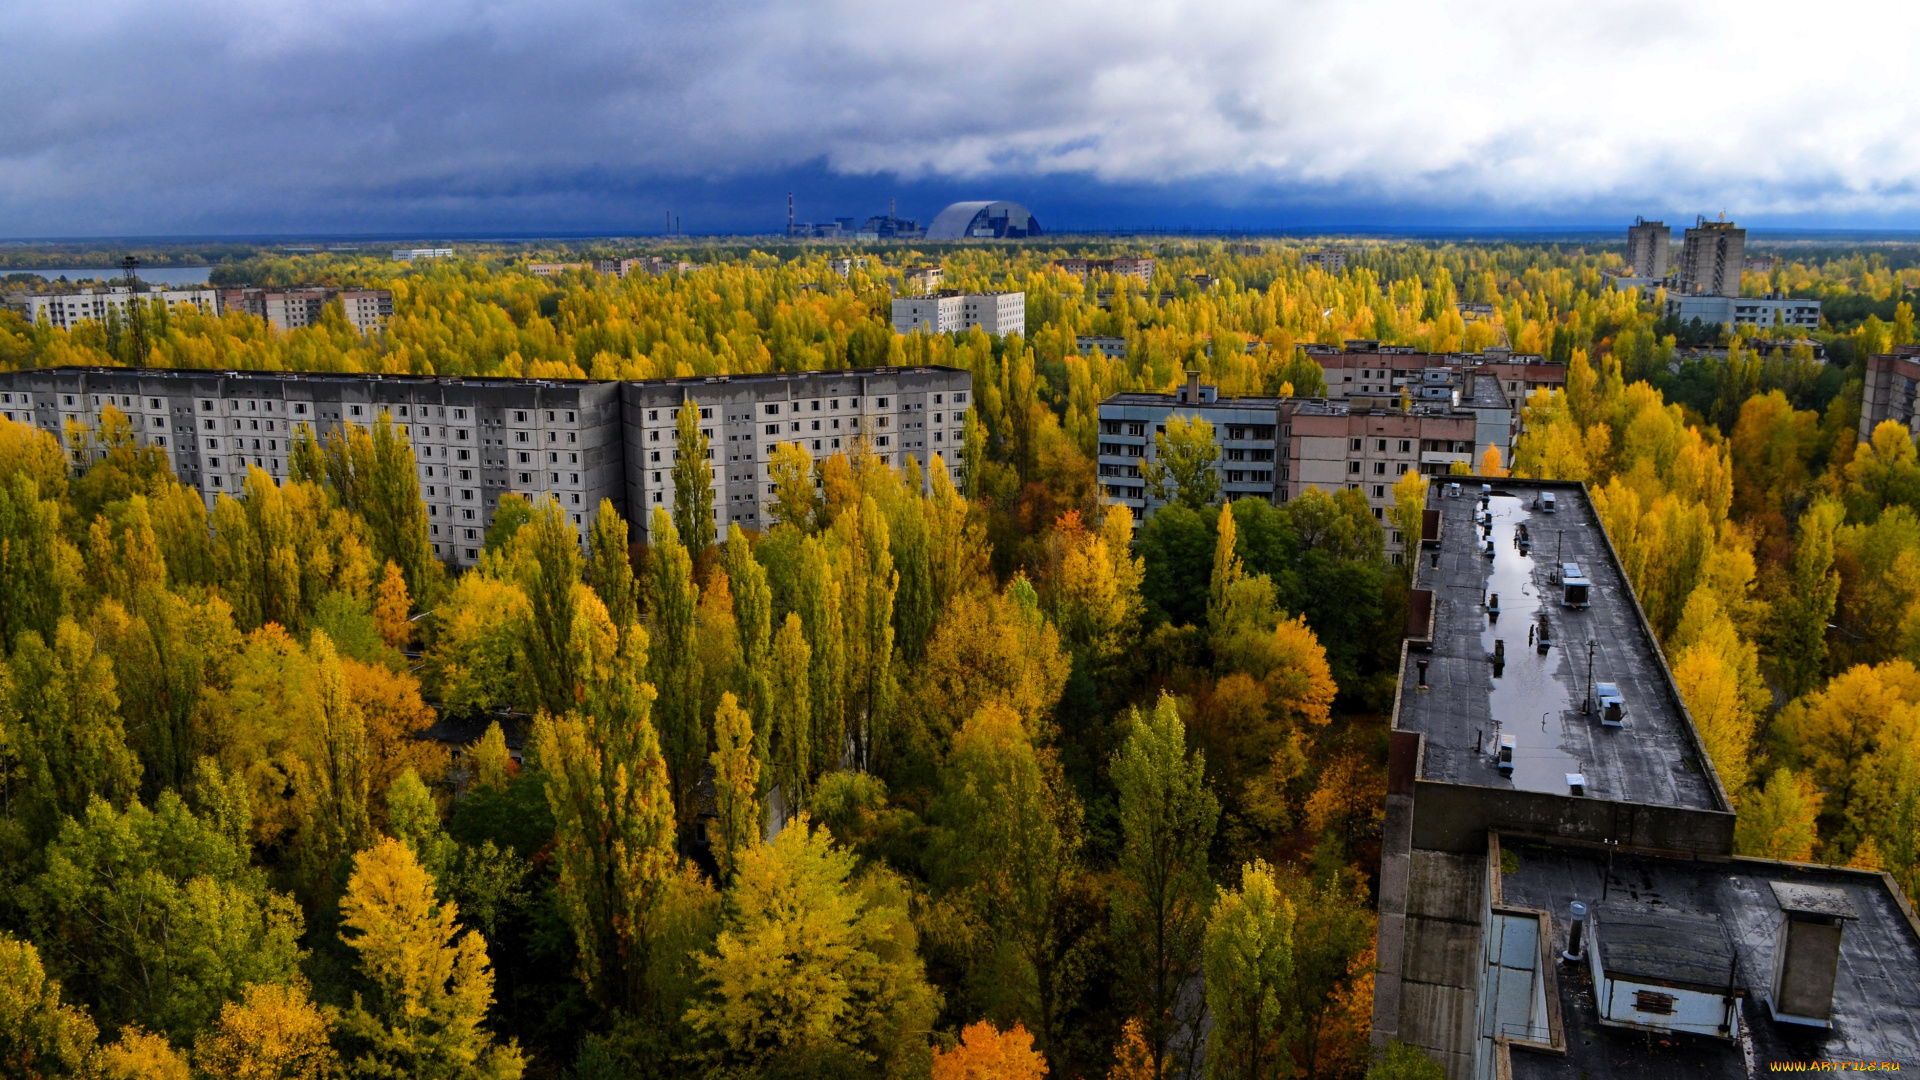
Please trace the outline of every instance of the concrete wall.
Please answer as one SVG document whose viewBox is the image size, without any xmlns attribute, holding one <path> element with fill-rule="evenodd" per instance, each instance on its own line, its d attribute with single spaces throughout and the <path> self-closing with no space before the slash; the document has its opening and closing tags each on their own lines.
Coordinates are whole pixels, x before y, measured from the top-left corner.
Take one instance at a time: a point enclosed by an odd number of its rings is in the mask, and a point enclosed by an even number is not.
<svg viewBox="0 0 1920 1080">
<path fill-rule="evenodd" d="M 1624 849 L 1689 857 L 1726 857 L 1732 854 L 1733 813 L 1576 798 L 1553 793 L 1532 792 L 1419 780 L 1415 784 L 1412 847 L 1464 854 L 1483 852 L 1487 830 L 1496 829 L 1504 835 L 1528 835 L 1594 843 L 1615 840 Z"/>
</svg>

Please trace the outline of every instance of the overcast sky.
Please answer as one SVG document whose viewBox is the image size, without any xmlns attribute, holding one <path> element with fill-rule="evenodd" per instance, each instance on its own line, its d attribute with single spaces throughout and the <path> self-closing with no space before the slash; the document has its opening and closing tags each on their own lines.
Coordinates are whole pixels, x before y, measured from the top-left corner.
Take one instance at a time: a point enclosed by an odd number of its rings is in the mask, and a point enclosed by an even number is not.
<svg viewBox="0 0 1920 1080">
<path fill-rule="evenodd" d="M 1567 225 L 1720 212 L 1752 225 L 1920 228 L 1920 3 L 1837 0 L 1819 4 L 1509 0 L 959 0 L 934 4 L 837 0 L 710 0 L 673 4 L 564 0 L 336 0 L 304 4 L 227 0 L 0 0 L 0 236 L 658 231 L 672 209 L 689 232 L 771 230 L 784 222 L 786 191 L 796 191 L 802 220 L 882 211 L 890 195 L 923 222 L 950 198 L 1020 200 L 1048 226 Z"/>
</svg>

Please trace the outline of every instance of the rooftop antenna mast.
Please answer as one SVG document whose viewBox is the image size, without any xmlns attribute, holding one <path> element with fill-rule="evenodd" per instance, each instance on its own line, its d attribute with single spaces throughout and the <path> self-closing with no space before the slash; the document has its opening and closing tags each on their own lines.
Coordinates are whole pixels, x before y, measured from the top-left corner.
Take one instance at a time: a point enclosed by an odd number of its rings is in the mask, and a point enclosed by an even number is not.
<svg viewBox="0 0 1920 1080">
<path fill-rule="evenodd" d="M 795 221 L 794 202 L 794 197 L 791 191 L 787 195 L 788 210 L 787 225 L 788 234 L 792 235 Z"/>
<path fill-rule="evenodd" d="M 121 261 L 128 293 L 127 311 L 129 327 L 133 340 L 135 367 L 145 367 L 147 360 L 147 345 L 145 333 L 145 305 L 138 291 L 137 270 L 140 264 L 136 256 L 128 255 Z"/>
</svg>

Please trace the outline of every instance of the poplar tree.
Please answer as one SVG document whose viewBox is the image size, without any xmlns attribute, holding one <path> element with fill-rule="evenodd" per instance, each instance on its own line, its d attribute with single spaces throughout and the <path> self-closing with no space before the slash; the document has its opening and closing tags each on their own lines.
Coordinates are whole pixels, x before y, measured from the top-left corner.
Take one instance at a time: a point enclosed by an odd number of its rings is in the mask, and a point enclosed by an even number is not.
<svg viewBox="0 0 1920 1080">
<path fill-rule="evenodd" d="M 136 796 L 143 767 L 126 742 L 112 662 L 96 648 L 95 639 L 67 617 L 57 623 L 51 644 L 43 643 L 37 632 L 27 631 L 19 640 L 8 668 L 0 670 L 0 752 L 10 758 L 19 782 L 9 810 L 27 827 L 28 835 L 44 843 L 66 818 L 82 816 L 92 801 L 100 798 L 115 806 L 124 806 Z"/>
<path fill-rule="evenodd" d="M 648 681 L 658 690 L 658 711 L 661 741 L 682 828 L 691 829 L 695 811 L 696 787 L 707 752 L 706 728 L 699 707 L 702 676 L 696 638 L 695 616 L 700 592 L 692 579 L 692 560 L 673 522 L 663 510 L 655 509 L 650 529 L 653 544 L 648 602 L 652 629 L 647 665 Z"/>
<path fill-rule="evenodd" d="M 798 442 L 784 442 L 775 446 L 769 456 L 768 474 L 775 498 L 770 512 L 776 521 L 803 531 L 815 529 L 820 508 L 820 498 L 815 488 L 813 461 L 804 448 Z"/>
<path fill-rule="evenodd" d="M 34 631 L 44 639 L 52 636 L 57 621 L 68 609 L 71 572 L 62 566 L 76 560 L 61 535 L 59 503 L 54 498 L 41 499 L 37 483 L 22 471 L 0 486 L 0 642 L 10 654 L 21 634 Z"/>
<path fill-rule="evenodd" d="M 680 539 L 696 557 L 711 547 L 715 539 L 713 477 L 709 461 L 711 454 L 708 436 L 700 426 L 701 410 L 696 400 L 689 395 L 677 410 L 676 445 L 673 470 L 674 500 L 672 520 Z"/>
<path fill-rule="evenodd" d="M 753 721 L 730 692 L 722 695 L 715 717 L 715 750 L 709 759 L 715 773 L 718 840 L 714 850 L 722 881 L 731 880 L 744 849 L 759 841 L 760 811 L 755 795 L 761 772 L 758 749 L 754 745 Z"/>
<path fill-rule="evenodd" d="M 549 497 L 536 508 L 535 514 L 516 539 L 519 583 L 531 609 L 522 627 L 521 642 L 538 706 L 556 715 L 574 707 L 581 676 L 580 659 L 572 646 L 573 631 L 577 610 L 575 587 L 579 584 L 582 566 L 578 538 L 557 501 Z"/>
<path fill-rule="evenodd" d="M 1152 1050 L 1154 1076 L 1163 1075 L 1167 1047 L 1177 1032 L 1188 1032 L 1189 1046 L 1198 1041 L 1204 997 L 1182 993 L 1199 964 L 1212 883 L 1206 859 L 1220 809 L 1205 783 L 1205 756 L 1186 752 L 1186 732 L 1173 697 L 1163 694 L 1151 714 L 1133 714 L 1131 734 L 1111 761 L 1110 774 L 1117 790 L 1120 824 L 1124 838 L 1112 908 L 1114 940 L 1138 943 L 1124 952 L 1122 985 L 1129 987 L 1144 1016 L 1145 1037 Z"/>
<path fill-rule="evenodd" d="M 1207 1044 L 1207 1073 L 1210 1080 L 1272 1080 L 1289 1072 L 1293 1064 L 1285 1048 L 1293 1020 L 1285 1006 L 1292 992 L 1295 912 L 1265 861 L 1257 860 L 1243 867 L 1240 889 L 1220 891 L 1207 926 L 1204 949 L 1205 992 L 1212 1021 Z"/>
<path fill-rule="evenodd" d="M 899 583 L 894 605 L 894 624 L 897 644 L 902 658 L 913 664 L 924 657 L 927 639 L 931 634 L 936 612 L 925 501 L 916 486 L 908 496 L 895 501 L 888 518 L 891 548 Z"/>
<path fill-rule="evenodd" d="M 814 649 L 809 667 L 812 729 L 811 743 L 813 776 L 839 768 L 846 750 L 845 675 L 847 668 L 847 639 L 843 614 L 843 584 L 834 574 L 833 561 L 825 543 L 818 537 L 808 537 L 802 549 L 796 592 L 796 610 L 801 620 L 806 640 Z"/>
<path fill-rule="evenodd" d="M 893 565 L 888 528 L 873 498 L 868 495 L 835 522 L 838 576 L 843 583 L 843 622 L 847 649 L 845 707 L 861 768 L 873 770 L 876 756 L 884 757 L 893 751 L 888 723 L 894 694 L 893 657 L 893 609 L 899 581 Z"/>
<path fill-rule="evenodd" d="M 310 894 L 325 898 L 334 886 L 336 868 L 342 859 L 363 847 L 371 833 L 371 767 L 364 714 L 348 693 L 343 665 L 326 633 L 316 629 L 308 647 L 314 670 L 315 716 L 319 724 L 310 756 L 296 761 L 292 776 L 298 822 L 297 842 L 303 880 Z"/>
<path fill-rule="evenodd" d="M 603 499 L 598 508 L 588 541 L 591 559 L 589 566 L 592 587 L 606 608 L 608 616 L 619 635 L 622 651 L 629 652 L 632 632 L 639 620 L 637 587 L 629 552 L 629 530 L 627 522 L 616 511 L 610 499 Z"/>
<path fill-rule="evenodd" d="M 772 643 L 772 597 L 766 570 L 757 560 L 743 531 L 738 524 L 731 524 L 724 553 L 724 569 L 732 591 L 733 611 L 739 646 L 739 661 L 734 680 L 744 708 L 755 719 L 757 752 L 764 771 L 770 747 L 769 687 Z"/>
<path fill-rule="evenodd" d="M 799 614 L 789 612 L 773 642 L 768 695 L 770 715 L 765 722 L 771 737 L 772 783 L 779 785 L 788 817 L 806 803 L 814 775 L 811 666 L 812 654 Z"/>
</svg>

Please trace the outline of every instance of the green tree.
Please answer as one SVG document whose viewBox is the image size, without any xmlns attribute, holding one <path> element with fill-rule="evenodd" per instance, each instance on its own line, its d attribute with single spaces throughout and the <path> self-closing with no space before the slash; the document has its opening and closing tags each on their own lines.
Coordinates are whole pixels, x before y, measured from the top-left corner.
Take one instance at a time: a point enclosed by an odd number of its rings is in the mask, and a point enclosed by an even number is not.
<svg viewBox="0 0 1920 1080">
<path fill-rule="evenodd" d="M 1029 1024 L 1046 1052 L 1059 1056 L 1066 1016 L 1078 998 L 1081 961 L 1089 927 L 1079 916 L 1080 854 L 1082 810 L 1073 788 L 1034 747 L 1017 712 L 996 700 L 979 709 L 956 736 L 930 816 L 937 827 L 936 858 L 941 874 L 1003 945 L 993 951 L 989 979 L 1002 1003 Z"/>
<path fill-rule="evenodd" d="M 1285 1051 L 1295 1024 L 1286 1007 L 1294 979 L 1294 909 L 1277 884 L 1271 868 L 1261 860 L 1243 866 L 1240 889 L 1221 890 L 1208 922 L 1204 947 L 1206 995 L 1213 1020 L 1207 1044 L 1208 1076 L 1214 1080 L 1269 1080 L 1290 1071 L 1292 1062 Z"/>
<path fill-rule="evenodd" d="M 771 513 L 776 522 L 805 532 L 814 529 L 820 508 L 820 500 L 815 485 L 812 459 L 798 442 L 784 442 L 776 445 L 769 455 L 768 475 L 773 489 L 774 497 Z"/>
<path fill-rule="evenodd" d="M 457 933 L 457 908 L 450 902 L 437 902 L 431 878 L 404 844 L 389 838 L 357 856 L 341 905 L 344 942 L 356 952 L 367 990 L 341 1018 L 340 1029 L 352 1047 L 357 1073 L 458 1080 L 510 1080 L 521 1075 L 524 1065 L 517 1047 L 496 1044 L 483 1026 L 494 988 L 483 938 L 476 932 Z"/>
<path fill-rule="evenodd" d="M 250 848 L 216 824 L 197 818 L 175 792 L 167 791 L 150 810 L 136 802 L 123 813 L 97 798 L 78 820 L 69 820 L 46 851 L 46 868 L 24 893 L 29 920 L 51 968 L 112 1030 L 131 1022 L 185 1039 L 214 1022 L 224 1001 L 237 996 L 248 983 L 283 983 L 298 977 L 302 918 L 290 899 L 268 888 L 263 872 L 250 867 Z"/>
<path fill-rule="evenodd" d="M 629 552 L 629 531 L 627 522 L 616 511 L 610 499 L 602 499 L 589 534 L 591 585 L 603 604 L 620 640 L 622 651 L 629 652 L 632 633 L 639 620 L 637 587 Z"/>
<path fill-rule="evenodd" d="M 1813 688 L 1825 672 L 1827 661 L 1826 627 L 1831 620 L 1840 587 L 1840 575 L 1833 567 L 1836 533 L 1844 518 L 1844 511 L 1838 503 L 1825 499 L 1811 506 L 1801 517 L 1798 539 L 1791 562 L 1788 589 L 1773 602 L 1771 662 L 1789 696 L 1798 696 Z"/>
<path fill-rule="evenodd" d="M 1408 469 L 1392 487 L 1393 505 L 1386 511 L 1393 528 L 1399 533 L 1403 547 L 1402 576 L 1411 581 L 1420 558 L 1422 530 L 1429 485 L 1426 477 L 1416 469 Z"/>
<path fill-rule="evenodd" d="M 1817 823 L 1823 800 L 1822 796 L 1804 776 L 1796 776 L 1783 766 L 1775 770 L 1764 786 L 1752 790 L 1742 798 L 1736 823 L 1735 846 L 1739 853 L 1755 857 L 1800 861 L 1810 860 L 1818 838 Z"/>
<path fill-rule="evenodd" d="M 546 796 L 555 820 L 554 857 L 559 877 L 556 896 L 575 937 L 581 979 L 600 1001 L 632 1009 L 646 1004 L 655 911 L 679 867 L 674 847 L 674 809 L 667 765 L 649 716 L 653 688 L 642 683 L 591 712 L 537 718 L 532 739 L 546 775 Z"/>
<path fill-rule="evenodd" d="M 47 978 L 34 945 L 0 930 L 0 1074 L 25 1080 L 79 1080 L 91 1076 L 97 1027 L 84 1010 L 62 1002 L 60 984 Z"/>
<path fill-rule="evenodd" d="M 718 841 L 714 849 L 722 880 L 731 879 L 745 849 L 758 842 L 760 830 L 760 810 L 755 794 L 759 782 L 760 762 L 754 744 L 753 722 L 731 692 L 722 695 L 715 721 L 715 751 L 709 757 L 715 776 Z"/>
<path fill-rule="evenodd" d="M 711 993 L 685 1016 L 703 1042 L 706 1060 L 717 1069 L 758 1070 L 837 1061 L 860 1069 L 871 1062 L 884 1075 L 898 1075 L 917 1059 L 925 1070 L 926 1035 L 938 1006 L 938 997 L 925 980 L 902 882 L 880 869 L 850 881 L 856 858 L 803 816 L 785 828 L 773 843 L 752 846 L 743 853 L 729 896 L 729 915 L 712 952 L 701 960 Z"/>
<path fill-rule="evenodd" d="M 845 683 L 849 652 L 845 627 L 843 583 L 836 577 L 831 553 L 819 537 L 807 537 L 802 548 L 796 590 L 795 610 L 800 617 L 804 636 L 812 651 L 808 671 L 811 685 L 809 709 L 813 727 L 810 742 L 813 760 L 810 769 L 812 777 L 839 768 L 846 752 Z"/>
<path fill-rule="evenodd" d="M 29 836 L 40 841 L 51 838 L 63 819 L 83 814 L 96 797 L 123 806 L 136 795 L 142 766 L 127 744 L 119 709 L 117 686 L 110 659 L 96 650 L 95 639 L 66 616 L 57 623 L 50 648 L 35 631 L 26 631 L 18 641 L 0 692 L 0 757 L 12 757 L 20 780 L 8 810 L 27 828 Z"/>
<path fill-rule="evenodd" d="M 1170 415 L 1166 420 L 1164 432 L 1155 432 L 1154 455 L 1141 464 L 1141 473 L 1151 497 L 1163 503 L 1174 503 L 1196 510 L 1213 502 L 1219 490 L 1220 478 L 1215 466 L 1220 457 L 1212 425 L 1205 418 Z"/>
<path fill-rule="evenodd" d="M 756 750 L 764 771 L 771 748 L 770 727 L 773 711 L 770 699 L 773 599 L 765 568 L 756 559 L 746 535 L 738 524 L 731 524 L 724 552 L 724 567 L 731 591 L 734 617 L 739 644 L 739 660 L 734 682 L 744 707 L 756 723 Z"/>
<path fill-rule="evenodd" d="M 384 409 L 371 429 L 350 423 L 330 430 L 320 453 L 325 480 L 342 504 L 365 523 L 377 560 L 394 562 L 401 567 L 412 596 L 425 598 L 436 594 L 438 566 L 432 555 L 426 511 L 418 480 L 418 470 L 407 427 L 395 425 Z M 319 480 L 318 476 L 303 476 L 296 472 L 296 479 Z M 300 465 L 303 453 L 296 450 L 295 465 Z"/>
<path fill-rule="evenodd" d="M 790 611 L 773 643 L 767 726 L 770 736 L 771 782 L 779 787 L 788 815 L 806 804 L 813 772 L 811 663 L 812 655 L 799 615 Z"/>
<path fill-rule="evenodd" d="M 692 828 L 696 784 L 707 754 L 708 738 L 700 707 L 701 670 L 696 629 L 699 589 L 693 580 L 691 556 L 674 523 L 663 510 L 655 509 L 650 530 L 653 542 L 648 597 L 652 634 L 647 664 L 648 680 L 658 690 L 659 731 L 682 829 Z"/>
<path fill-rule="evenodd" d="M 695 399 L 689 395 L 676 411 L 677 425 L 673 472 L 674 498 L 672 521 L 679 537 L 695 557 L 704 553 L 715 542 L 716 530 L 714 514 L 713 475 L 709 463 L 712 454 L 708 435 L 700 426 L 702 410 Z"/>
<path fill-rule="evenodd" d="M 895 633 L 892 616 L 900 579 L 893 563 L 888 526 L 872 496 L 863 497 L 857 510 L 849 509 L 833 525 L 840 558 L 838 576 L 844 584 L 843 616 L 847 645 L 847 685 L 845 698 L 860 765 L 870 771 L 896 757 L 898 749 L 890 724 L 896 687 L 893 666 Z"/>
<path fill-rule="evenodd" d="M 371 764 L 364 713 L 348 693 L 343 665 L 324 632 L 315 630 L 308 651 L 313 663 L 316 729 L 309 755 L 292 760 L 290 768 L 297 820 L 296 842 L 305 894 L 325 899 L 332 891 L 342 860 L 361 848 L 371 836 Z"/>
<path fill-rule="evenodd" d="M 574 643 L 574 627 L 579 614 L 576 588 L 580 584 L 582 565 L 578 538 L 557 501 L 550 496 L 536 507 L 534 515 L 516 538 L 518 582 L 529 603 L 529 613 L 522 626 L 522 647 L 527 661 L 525 670 L 535 689 L 534 699 L 539 707 L 558 715 L 575 706 L 582 687 L 581 657 Z"/>
<path fill-rule="evenodd" d="M 53 636 L 60 617 L 69 611 L 69 592 L 76 583 L 79 555 L 60 535 L 60 503 L 54 498 L 41 499 L 36 481 L 23 471 L 0 482 L 0 644 L 11 654 L 23 634 L 33 632 L 44 640 Z"/>
<path fill-rule="evenodd" d="M 1445 1080 L 1447 1074 L 1445 1069 L 1418 1048 L 1394 1039 L 1389 1044 L 1384 1053 L 1367 1071 L 1365 1080 Z"/>
<path fill-rule="evenodd" d="M 1206 786 L 1204 755 L 1187 752 L 1185 731 L 1175 699 L 1163 694 L 1151 714 L 1133 713 L 1129 737 L 1111 761 L 1110 776 L 1117 790 L 1120 826 L 1124 838 L 1112 908 L 1114 941 L 1138 943 L 1125 951 L 1121 984 L 1129 987 L 1145 1021 L 1145 1036 L 1152 1049 L 1154 1076 L 1164 1075 L 1167 1049 L 1176 1031 L 1198 1032 L 1204 997 L 1183 992 L 1199 965 L 1212 886 L 1207 858 L 1220 806 Z"/>
<path fill-rule="evenodd" d="M 488 553 L 503 554 L 509 550 L 520 529 L 532 520 L 534 515 L 533 506 L 524 494 L 509 492 L 501 495 L 496 505 L 485 535 L 484 548 Z"/>
</svg>

